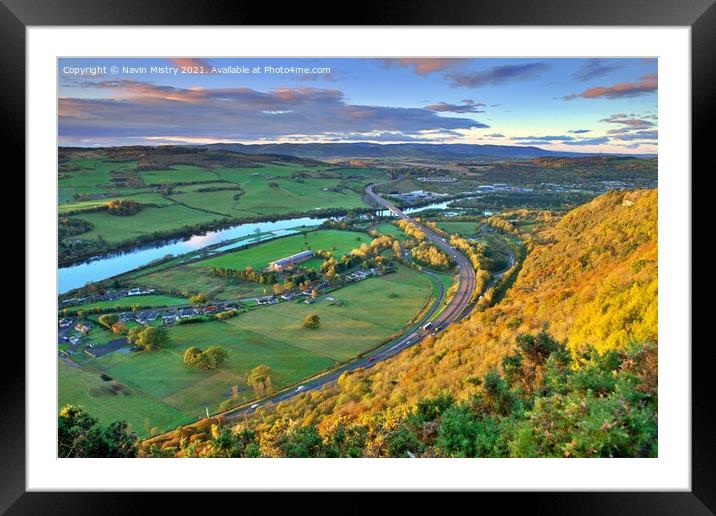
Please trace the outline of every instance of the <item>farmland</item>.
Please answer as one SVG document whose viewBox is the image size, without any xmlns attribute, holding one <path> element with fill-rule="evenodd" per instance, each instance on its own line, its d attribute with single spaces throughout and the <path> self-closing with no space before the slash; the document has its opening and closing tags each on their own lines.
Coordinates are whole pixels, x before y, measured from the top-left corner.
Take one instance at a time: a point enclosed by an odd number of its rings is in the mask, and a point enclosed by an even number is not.
<svg viewBox="0 0 716 516">
<path fill-rule="evenodd" d="M 407 235 L 403 232 L 395 225 L 387 222 L 381 223 L 375 226 L 375 230 L 383 234 L 388 235 L 400 241 L 407 240 Z"/>
<path fill-rule="evenodd" d="M 245 375 L 260 363 L 271 367 L 273 384 L 277 389 L 291 384 L 379 345 L 411 321 L 431 297 L 432 283 L 426 275 L 401 267 L 396 273 L 355 283 L 319 297 L 314 304 L 287 302 L 252 309 L 232 319 L 169 327 L 169 343 L 160 350 L 152 352 L 132 352 L 125 348 L 94 359 L 79 359 L 77 367 L 60 360 L 60 389 L 59 404 L 72 403 L 85 406 L 102 420 L 126 419 L 139 435 L 147 435 L 152 428 L 166 429 L 201 416 L 207 406 L 212 412 L 230 396 L 235 385 L 239 401 L 251 400 L 255 395 L 245 382 Z M 219 344 L 229 352 L 229 360 L 220 368 L 212 371 L 192 368 L 183 363 L 182 354 L 190 346 L 204 347 Z M 319 329 L 306 329 L 301 323 L 308 312 L 318 314 L 321 322 Z M 108 331 L 96 326 L 92 336 L 103 343 L 111 337 Z M 110 377 L 112 381 L 101 381 L 100 373 Z"/>
<path fill-rule="evenodd" d="M 143 307 L 166 306 L 172 306 L 185 304 L 189 303 L 185 298 L 161 295 L 151 295 L 129 296 L 123 297 L 118 299 L 98 301 L 93 303 L 74 305 L 70 308 L 74 311 L 92 309 L 90 308 L 107 309 L 122 307 L 140 306 Z"/>
<path fill-rule="evenodd" d="M 477 222 L 473 221 L 439 221 L 437 224 L 439 228 L 451 234 L 455 233 L 460 234 L 465 236 L 469 236 L 477 233 Z"/>
<path fill-rule="evenodd" d="M 234 281 L 230 283 L 223 279 L 210 275 L 206 268 L 183 266 L 168 268 L 137 277 L 129 281 L 131 285 L 159 289 L 169 292 L 184 294 L 190 294 L 202 292 L 207 294 L 213 299 L 225 300 L 264 294 L 265 287 L 253 282 L 243 281 Z"/>
<path fill-rule="evenodd" d="M 216 224 L 310 214 L 320 209 L 342 213 L 354 209 L 364 209 L 368 206 L 362 201 L 362 191 L 366 183 L 384 178 L 380 170 L 335 168 L 319 163 L 285 163 L 277 156 L 244 166 L 230 166 L 234 161 L 243 163 L 247 158 L 235 153 L 155 154 L 149 150 L 133 154 L 127 150 L 120 160 L 111 153 L 122 153 L 114 149 L 106 152 L 68 151 L 59 169 L 58 184 L 58 213 L 91 224 L 61 241 L 59 251 L 61 261 L 101 254 L 142 241 L 151 236 L 158 238 L 183 235 Z M 129 216 L 115 216 L 105 208 L 110 200 L 134 201 L 141 207 Z"/>
<path fill-rule="evenodd" d="M 322 249 L 330 251 L 338 258 L 356 248 L 362 243 L 369 243 L 371 239 L 367 234 L 358 232 L 331 230 L 320 230 L 273 240 L 262 244 L 194 263 L 189 267 L 214 267 L 238 269 L 244 269 L 249 266 L 256 270 L 264 269 L 271 261 L 291 255 L 307 249 L 317 250 Z M 306 266 L 320 266 L 320 260 L 306 262 Z"/>
<path fill-rule="evenodd" d="M 89 240 L 102 238 L 108 242 L 121 242 L 154 232 L 165 231 L 188 224 L 199 224 L 216 220 L 222 217 L 176 204 L 163 207 L 147 207 L 135 215 L 128 217 L 119 217 L 112 215 L 105 211 L 94 212 L 70 217 L 87 221 L 92 224 L 93 229 L 78 236 L 80 239 Z"/>
</svg>

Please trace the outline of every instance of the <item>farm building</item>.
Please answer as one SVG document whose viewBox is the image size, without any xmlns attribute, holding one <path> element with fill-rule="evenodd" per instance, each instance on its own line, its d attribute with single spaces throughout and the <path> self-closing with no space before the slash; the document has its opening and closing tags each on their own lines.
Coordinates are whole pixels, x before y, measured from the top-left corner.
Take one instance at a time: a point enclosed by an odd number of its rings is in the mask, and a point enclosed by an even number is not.
<svg viewBox="0 0 716 516">
<path fill-rule="evenodd" d="M 275 271 L 281 271 L 285 269 L 308 260 L 314 256 L 314 251 L 308 250 L 274 261 L 269 264 L 269 269 Z"/>
</svg>

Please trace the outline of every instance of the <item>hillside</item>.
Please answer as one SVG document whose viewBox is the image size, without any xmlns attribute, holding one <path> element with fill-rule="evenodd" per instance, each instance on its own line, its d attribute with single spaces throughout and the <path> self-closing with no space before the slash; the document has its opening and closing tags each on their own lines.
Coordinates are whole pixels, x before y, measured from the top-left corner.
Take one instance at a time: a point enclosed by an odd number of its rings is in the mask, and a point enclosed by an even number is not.
<svg viewBox="0 0 716 516">
<path fill-rule="evenodd" d="M 492 456 L 653 456 L 656 452 L 657 236 L 657 190 L 628 191 L 612 191 L 567 213 L 560 221 L 528 243 L 530 251 L 514 285 L 500 303 L 481 312 L 476 311 L 463 322 L 401 354 L 368 370 L 343 375 L 335 386 L 307 394 L 259 412 L 230 431 L 207 419 L 192 427 L 177 430 L 174 435 L 144 442 L 144 454 L 192 456 L 213 455 L 353 455 Z M 230 442 L 231 454 L 218 442 Z"/>
<path fill-rule="evenodd" d="M 528 158 L 544 156 L 584 156 L 585 154 L 574 152 L 555 152 L 532 146 L 473 144 L 436 144 L 418 143 L 384 144 L 359 142 L 355 143 L 317 143 L 295 144 L 288 143 L 272 144 L 243 144 L 223 143 L 207 145 L 208 148 L 236 151 L 249 154 L 277 154 L 318 159 L 327 158 L 408 158 L 439 159 L 461 159 L 487 157 L 514 158 Z"/>
</svg>

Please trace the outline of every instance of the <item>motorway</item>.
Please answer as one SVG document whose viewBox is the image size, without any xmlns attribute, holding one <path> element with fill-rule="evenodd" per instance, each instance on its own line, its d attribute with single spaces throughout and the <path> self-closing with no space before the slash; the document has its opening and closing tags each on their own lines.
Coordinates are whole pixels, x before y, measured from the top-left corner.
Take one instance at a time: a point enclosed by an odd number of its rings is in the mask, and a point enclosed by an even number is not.
<svg viewBox="0 0 716 516">
<path fill-rule="evenodd" d="M 368 355 L 352 361 L 326 373 L 307 380 L 300 385 L 288 388 L 254 402 L 250 406 L 245 405 L 217 415 L 229 420 L 248 414 L 269 403 L 277 403 L 309 391 L 319 389 L 336 381 L 344 372 L 368 368 L 399 353 L 405 349 L 414 345 L 430 334 L 442 330 L 449 325 L 462 319 L 467 313 L 476 284 L 475 273 L 467 257 L 440 236 L 408 216 L 392 203 L 386 200 L 372 190 L 374 185 L 369 185 L 366 189 L 366 195 L 376 206 L 389 210 L 398 217 L 411 221 L 426 234 L 427 238 L 455 261 L 459 269 L 459 285 L 451 300 L 438 315 L 434 317 L 441 306 L 445 296 L 444 286 L 441 281 L 437 280 L 440 290 L 436 301 L 420 320 L 401 336 Z M 429 329 L 422 329 L 429 321 L 431 325 Z"/>
</svg>

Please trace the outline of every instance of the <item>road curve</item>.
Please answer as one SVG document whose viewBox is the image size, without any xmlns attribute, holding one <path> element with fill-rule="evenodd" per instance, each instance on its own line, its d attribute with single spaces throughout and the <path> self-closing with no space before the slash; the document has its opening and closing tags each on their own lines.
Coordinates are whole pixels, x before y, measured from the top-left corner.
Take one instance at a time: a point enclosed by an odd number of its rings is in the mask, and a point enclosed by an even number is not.
<svg viewBox="0 0 716 516">
<path fill-rule="evenodd" d="M 329 372 L 305 381 L 298 387 L 294 386 L 252 403 L 216 415 L 228 420 L 232 420 L 252 412 L 269 403 L 277 403 L 291 398 L 305 392 L 318 389 L 337 380 L 343 372 L 372 367 L 377 363 L 395 355 L 419 342 L 432 332 L 443 329 L 448 325 L 461 319 L 467 313 L 476 284 L 475 272 L 466 256 L 448 243 L 439 235 L 402 212 L 399 208 L 373 191 L 373 184 L 366 187 L 366 194 L 376 205 L 389 210 L 397 216 L 410 221 L 422 230 L 431 241 L 456 262 L 459 268 L 459 285 L 451 300 L 439 314 L 433 319 L 440 307 L 445 296 L 444 285 L 438 280 L 440 288 L 438 298 L 427 313 L 403 335 L 380 348 L 367 356 L 356 359 Z M 432 323 L 430 329 L 422 329 L 428 321 Z"/>
</svg>

